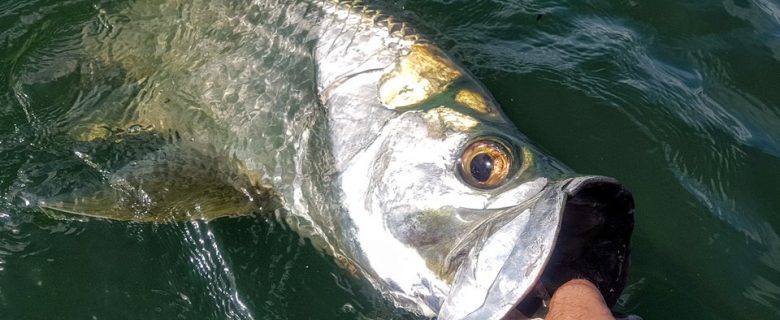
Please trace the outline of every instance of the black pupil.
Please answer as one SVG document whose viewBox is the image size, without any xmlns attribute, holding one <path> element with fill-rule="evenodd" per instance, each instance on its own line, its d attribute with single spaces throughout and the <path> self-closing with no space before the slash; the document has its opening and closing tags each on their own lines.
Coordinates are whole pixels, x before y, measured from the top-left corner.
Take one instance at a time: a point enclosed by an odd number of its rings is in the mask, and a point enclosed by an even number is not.
<svg viewBox="0 0 780 320">
<path fill-rule="evenodd" d="M 493 167 L 493 160 L 488 154 L 482 153 L 473 157 L 470 164 L 470 168 L 471 174 L 473 178 L 480 182 L 486 182 L 490 177 L 492 173 Z"/>
</svg>

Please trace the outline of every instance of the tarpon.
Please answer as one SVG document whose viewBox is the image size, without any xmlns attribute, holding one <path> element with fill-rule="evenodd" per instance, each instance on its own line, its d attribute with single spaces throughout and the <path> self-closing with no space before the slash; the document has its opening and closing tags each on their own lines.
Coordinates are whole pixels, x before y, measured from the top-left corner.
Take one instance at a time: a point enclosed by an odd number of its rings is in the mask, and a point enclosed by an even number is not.
<svg viewBox="0 0 780 320">
<path fill-rule="evenodd" d="M 558 286 L 571 278 L 587 278 L 597 284 L 609 306 L 614 305 L 626 283 L 634 209 L 632 195 L 612 177 L 579 176 L 532 145 L 509 121 L 485 87 L 441 49 L 404 22 L 359 1 L 254 1 L 242 3 L 210 1 L 147 3 L 141 0 L 113 14 L 101 8 L 96 22 L 84 30 L 85 74 L 83 100 L 70 112 L 75 140 L 74 154 L 100 174 L 101 180 L 77 193 L 52 196 L 40 207 L 100 218 L 161 223 L 193 219 L 207 219 L 271 211 L 356 275 L 365 279 L 398 307 L 441 319 L 500 319 L 507 316 L 545 316 L 545 303 Z M 123 146 L 124 164 L 96 160 L 96 145 Z"/>
</svg>

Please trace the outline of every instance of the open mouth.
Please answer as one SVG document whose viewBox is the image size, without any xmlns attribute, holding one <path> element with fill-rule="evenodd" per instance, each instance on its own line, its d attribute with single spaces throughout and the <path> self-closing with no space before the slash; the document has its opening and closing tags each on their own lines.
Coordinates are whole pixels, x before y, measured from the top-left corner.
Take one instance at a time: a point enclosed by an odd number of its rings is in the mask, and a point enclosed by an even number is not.
<svg viewBox="0 0 780 320">
<path fill-rule="evenodd" d="M 535 197 L 527 203 L 506 210 L 504 214 L 486 224 L 475 234 L 484 236 L 469 251 L 454 277 L 450 291 L 439 313 L 439 319 L 493 319 L 542 317 L 547 313 L 546 303 L 561 285 L 572 279 L 588 279 L 598 287 L 610 308 L 615 304 L 625 285 L 628 276 L 630 236 L 633 230 L 634 209 L 633 196 L 612 178 L 597 176 L 572 178 L 549 184 Z"/>
<path fill-rule="evenodd" d="M 630 248 L 630 237 L 633 229 L 634 217 L 634 204 L 632 195 L 613 179 L 602 177 L 573 178 L 564 189 L 567 194 L 567 199 L 563 211 L 560 228 L 555 246 L 541 277 L 528 295 L 515 306 L 515 310 L 526 317 L 545 316 L 550 297 L 562 285 L 572 279 L 586 279 L 594 283 L 599 289 L 610 309 L 614 306 L 626 284 L 628 276 Z"/>
</svg>

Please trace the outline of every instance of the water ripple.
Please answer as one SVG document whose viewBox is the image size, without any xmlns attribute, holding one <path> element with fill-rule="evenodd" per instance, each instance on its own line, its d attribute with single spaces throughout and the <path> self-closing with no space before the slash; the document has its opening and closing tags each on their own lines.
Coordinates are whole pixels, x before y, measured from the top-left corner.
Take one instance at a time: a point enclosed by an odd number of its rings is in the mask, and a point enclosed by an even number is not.
<svg viewBox="0 0 780 320">
<path fill-rule="evenodd" d="M 205 279 L 208 295 L 218 304 L 220 313 L 230 319 L 254 319 L 253 315 L 240 296 L 232 269 L 228 262 L 225 258 L 218 242 L 208 224 L 196 221 L 189 223 L 180 231 L 184 241 L 183 246 L 187 248 L 192 270 Z"/>
<path fill-rule="evenodd" d="M 312 311 L 332 311 L 330 317 L 388 317 L 396 314 L 370 311 L 384 308 L 382 301 L 332 265 L 279 224 L 252 217 L 216 222 L 192 222 L 170 225 L 120 224 L 93 219 L 53 220 L 30 208 L 36 188 L 67 194 L 79 183 L 109 178 L 117 165 L 140 154 L 160 155 L 152 147 L 119 149 L 96 170 L 76 154 L 102 133 L 148 125 L 164 129 L 183 122 L 191 125 L 177 134 L 215 144 L 231 156 L 252 159 L 245 166 L 261 172 L 282 172 L 262 179 L 279 183 L 298 210 L 327 210 L 311 181 L 301 164 L 286 160 L 312 143 L 324 149 L 327 139 L 320 131 L 322 114 L 301 112 L 316 101 L 306 22 L 279 17 L 300 17 L 304 8 L 295 1 L 276 2 L 252 0 L 228 2 L 201 1 L 152 3 L 137 1 L 118 3 L 7 1 L 0 3 L 0 84 L 0 115 L 4 121 L 0 134 L 0 281 L 12 290 L 0 290 L 0 309 L 40 304 L 17 293 L 42 298 L 58 311 L 111 317 L 118 301 L 153 305 L 153 310 L 120 310 L 136 316 L 165 314 L 236 319 L 310 317 L 309 301 L 297 302 L 294 297 L 319 297 L 331 304 Z M 780 241 L 773 203 L 774 174 L 780 155 L 780 97 L 774 90 L 777 64 L 780 59 L 780 7 L 770 0 L 726 0 L 716 4 L 688 2 L 514 1 L 433 0 L 429 1 L 388 1 L 387 6 L 401 6 L 433 38 L 480 77 L 535 81 L 578 93 L 578 101 L 595 101 L 587 108 L 612 108 L 650 141 L 645 150 L 617 145 L 614 152 L 658 154 L 658 163 L 640 163 L 654 171 L 626 174 L 627 180 L 657 179 L 674 185 L 638 184 L 638 199 L 653 200 L 652 194 L 684 193 L 679 201 L 665 206 L 644 202 L 637 242 L 660 252 L 651 258 L 637 250 L 638 261 L 656 259 L 670 274 L 645 272 L 628 288 L 625 299 L 641 308 L 667 280 L 682 279 L 681 288 L 703 279 L 701 287 L 713 292 L 661 289 L 664 302 L 692 295 L 692 302 L 709 296 L 728 300 L 680 306 L 680 310 L 692 308 L 707 315 L 745 309 L 741 316 L 776 314 L 780 300 Z M 86 311 L 68 309 L 72 296 L 104 298 Z M 665 226 L 652 223 L 673 219 L 691 230 L 690 238 L 665 232 Z M 668 240 L 676 251 L 684 241 L 707 243 L 686 257 L 661 245 Z M 705 278 L 705 275 L 740 274 L 732 279 Z M 217 130 L 209 118 L 232 124 Z M 307 271 L 308 263 L 322 263 L 315 272 Z M 665 240 L 647 239 L 648 234 L 663 234 Z M 324 298 L 318 289 L 339 291 Z M 87 292 L 61 295 L 63 288 Z M 79 4 L 77 16 L 67 11 Z M 291 226 L 306 230 L 306 222 Z"/>
<path fill-rule="evenodd" d="M 754 28 L 752 29 L 764 36 L 758 41 L 772 51 L 773 57 L 776 61 L 780 61 L 780 8 L 776 3 L 766 0 L 753 0 L 746 2 L 731 0 L 725 0 L 723 4 L 724 9 L 731 15 L 747 22 Z"/>
</svg>

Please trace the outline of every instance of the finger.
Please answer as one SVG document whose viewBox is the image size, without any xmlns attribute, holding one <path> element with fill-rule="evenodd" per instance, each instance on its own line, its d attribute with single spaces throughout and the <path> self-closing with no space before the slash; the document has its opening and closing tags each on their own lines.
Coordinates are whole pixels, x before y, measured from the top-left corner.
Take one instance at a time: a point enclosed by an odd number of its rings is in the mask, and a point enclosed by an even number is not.
<svg viewBox="0 0 780 320">
<path fill-rule="evenodd" d="M 547 316 L 547 320 L 615 320 L 606 304 L 601 294 L 594 284 L 584 279 L 574 279 L 566 283 L 556 290 L 551 300 L 549 311 Z"/>
</svg>

